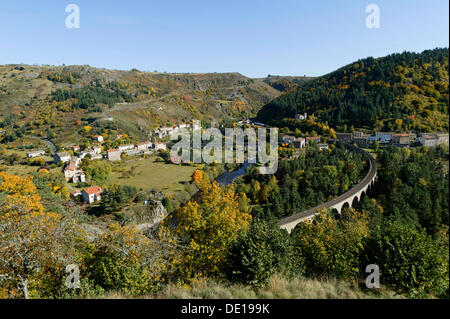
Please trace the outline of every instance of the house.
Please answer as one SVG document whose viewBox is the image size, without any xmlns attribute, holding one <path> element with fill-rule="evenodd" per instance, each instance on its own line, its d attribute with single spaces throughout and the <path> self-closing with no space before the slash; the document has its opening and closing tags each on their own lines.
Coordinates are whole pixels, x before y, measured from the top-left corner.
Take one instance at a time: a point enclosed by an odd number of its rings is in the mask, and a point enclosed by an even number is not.
<svg viewBox="0 0 450 319">
<path fill-rule="evenodd" d="M 166 144 L 159 142 L 161 143 L 155 143 L 155 151 L 162 150 L 164 150 L 165 152 L 166 148 Z"/>
<path fill-rule="evenodd" d="M 65 163 L 70 161 L 71 159 L 71 155 L 67 152 L 59 152 L 54 155 L 54 162 L 56 163 L 63 162 Z"/>
<path fill-rule="evenodd" d="M 282 138 L 283 142 L 287 143 L 291 143 L 295 141 L 295 137 L 294 136 L 284 135 Z"/>
<path fill-rule="evenodd" d="M 80 151 L 80 147 L 75 145 L 76 146 L 72 146 L 72 150 L 75 152 L 76 152 Z"/>
<path fill-rule="evenodd" d="M 376 136 L 372 136 L 368 137 L 368 140 L 373 142 L 377 141 L 384 144 L 389 143 L 390 143 L 392 134 L 390 133 L 382 133 L 378 132 L 374 135 Z"/>
<path fill-rule="evenodd" d="M 118 147 L 119 150 L 123 152 L 125 151 L 132 150 L 136 147 L 135 146 L 134 144 L 130 144 L 126 145 L 123 145 Z"/>
<path fill-rule="evenodd" d="M 77 167 L 76 163 L 71 161 L 64 169 L 64 173 L 66 180 L 70 180 L 73 177 L 74 173 L 77 169 Z"/>
<path fill-rule="evenodd" d="M 102 143 L 104 142 L 104 140 L 103 136 L 99 135 L 96 135 L 92 137 L 93 139 L 94 140 L 99 142 Z"/>
<path fill-rule="evenodd" d="M 71 164 L 73 162 L 77 168 L 81 162 L 81 158 L 74 156 L 72 157 L 71 158 L 71 162 L 70 160 Z"/>
<path fill-rule="evenodd" d="M 179 130 L 180 129 L 187 128 L 187 124 L 183 123 L 182 123 L 178 125 Z"/>
<path fill-rule="evenodd" d="M 118 140 L 126 136 L 123 134 L 119 134 L 117 135 L 116 136 L 117 141 Z"/>
<path fill-rule="evenodd" d="M 357 131 L 353 132 L 353 138 L 360 138 L 366 136 L 363 132 L 362 132 Z"/>
<path fill-rule="evenodd" d="M 410 135 L 408 134 L 402 133 L 404 134 L 392 134 L 391 137 L 391 143 L 393 146 L 404 147 L 408 147 L 410 143 Z"/>
<path fill-rule="evenodd" d="M 111 149 L 107 151 L 107 156 L 109 161 L 117 161 L 121 160 L 121 157 L 122 151 L 118 149 Z"/>
<path fill-rule="evenodd" d="M 82 190 L 81 194 L 83 201 L 89 204 L 91 204 L 97 201 L 101 200 L 101 195 L 103 191 L 99 186 L 93 186 Z"/>
<path fill-rule="evenodd" d="M 421 134 L 423 135 L 419 136 L 419 142 L 422 146 L 429 147 L 433 147 L 438 145 L 438 139 L 436 136 L 427 134 Z"/>
<path fill-rule="evenodd" d="M 353 139 L 353 133 L 336 133 L 336 136 L 337 138 L 340 142 L 349 144 L 352 143 Z"/>
<path fill-rule="evenodd" d="M 320 143 L 321 139 L 321 137 L 306 137 L 306 145 L 309 145 L 311 142 Z"/>
<path fill-rule="evenodd" d="M 305 138 L 296 138 L 293 143 L 295 149 L 297 149 L 304 148 L 306 144 Z"/>
<path fill-rule="evenodd" d="M 436 134 L 438 138 L 438 142 L 439 146 L 441 144 L 448 144 L 449 142 L 449 134 L 447 133 L 438 134 L 440 133 Z"/>
<path fill-rule="evenodd" d="M 137 144 L 136 145 L 137 150 L 141 151 L 145 151 L 151 148 L 152 148 L 152 142 L 148 141 L 146 142 L 145 142 Z"/>
<path fill-rule="evenodd" d="M 130 150 L 125 151 L 125 152 L 127 155 L 128 156 L 135 156 L 140 154 L 142 152 L 136 149 L 132 149 Z"/>
<path fill-rule="evenodd" d="M 418 140 L 421 145 L 427 147 L 434 147 L 444 143 L 448 144 L 449 142 L 449 134 L 430 133 L 432 134 L 422 134 L 418 136 Z"/>
<path fill-rule="evenodd" d="M 45 151 L 41 150 L 37 150 L 37 151 L 30 152 L 26 154 L 26 157 L 29 158 L 34 158 L 42 156 L 45 154 Z"/>
<path fill-rule="evenodd" d="M 318 144 L 319 149 L 322 150 L 328 150 L 329 148 L 328 144 Z"/>
<path fill-rule="evenodd" d="M 358 147 L 367 148 L 369 145 L 369 141 L 367 136 L 362 136 L 360 137 L 355 137 L 354 136 L 353 141 Z"/>
<path fill-rule="evenodd" d="M 307 113 L 303 113 L 305 114 L 295 114 L 295 119 L 299 120 L 303 120 L 302 121 L 307 119 Z"/>
<path fill-rule="evenodd" d="M 86 177 L 83 171 L 81 170 L 77 170 L 73 176 L 72 178 L 72 182 L 75 183 L 82 183 L 86 182 Z"/>
<path fill-rule="evenodd" d="M 76 162 L 71 161 L 68 166 L 64 169 L 64 173 L 66 180 L 67 181 L 71 181 L 74 183 L 81 183 L 86 181 L 86 177 L 83 171 L 82 170 L 77 168 L 77 166 L 78 166 Z"/>
</svg>

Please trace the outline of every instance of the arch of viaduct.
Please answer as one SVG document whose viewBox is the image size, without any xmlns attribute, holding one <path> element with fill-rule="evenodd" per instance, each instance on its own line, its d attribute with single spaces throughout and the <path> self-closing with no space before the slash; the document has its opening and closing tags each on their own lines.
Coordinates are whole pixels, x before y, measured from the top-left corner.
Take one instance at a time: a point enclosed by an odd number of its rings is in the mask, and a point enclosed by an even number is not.
<svg viewBox="0 0 450 319">
<path fill-rule="evenodd" d="M 323 208 L 330 210 L 336 209 L 339 214 L 345 206 L 352 207 L 354 201 L 359 202 L 362 198 L 375 184 L 377 177 L 377 168 L 375 159 L 367 152 L 350 144 L 346 144 L 345 146 L 352 151 L 364 154 L 369 159 L 369 171 L 362 181 L 353 188 L 336 198 L 332 200 L 307 210 L 282 219 L 278 222 L 281 229 L 286 229 L 290 233 L 300 222 L 307 220 L 312 220 L 318 213 Z"/>
</svg>

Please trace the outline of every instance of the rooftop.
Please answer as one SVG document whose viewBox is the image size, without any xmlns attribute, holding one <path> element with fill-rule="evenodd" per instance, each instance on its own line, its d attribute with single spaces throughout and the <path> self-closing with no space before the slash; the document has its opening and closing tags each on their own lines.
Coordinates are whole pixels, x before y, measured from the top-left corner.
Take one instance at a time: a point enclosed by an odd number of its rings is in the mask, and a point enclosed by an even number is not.
<svg viewBox="0 0 450 319">
<path fill-rule="evenodd" d="M 84 189 L 82 190 L 89 195 L 98 194 L 102 193 L 102 189 L 98 186 L 94 186 Z"/>
</svg>

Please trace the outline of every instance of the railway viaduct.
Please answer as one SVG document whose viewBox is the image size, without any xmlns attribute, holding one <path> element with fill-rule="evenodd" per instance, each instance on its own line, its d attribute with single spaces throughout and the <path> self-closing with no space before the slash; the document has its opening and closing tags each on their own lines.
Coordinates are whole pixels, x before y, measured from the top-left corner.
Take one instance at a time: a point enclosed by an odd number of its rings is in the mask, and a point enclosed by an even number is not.
<svg viewBox="0 0 450 319">
<path fill-rule="evenodd" d="M 362 198 L 363 195 L 367 194 L 367 191 L 371 189 L 376 181 L 377 175 L 376 161 L 369 153 L 361 149 L 350 144 L 344 145 L 353 152 L 361 153 L 365 155 L 369 162 L 369 171 L 362 181 L 345 193 L 330 201 L 321 204 L 317 206 L 291 216 L 279 220 L 278 223 L 281 229 L 286 229 L 290 233 L 300 222 L 307 220 L 312 220 L 317 215 L 320 210 L 324 209 L 331 210 L 336 209 L 339 215 L 344 207 L 352 207 L 353 201 L 359 202 Z"/>
</svg>

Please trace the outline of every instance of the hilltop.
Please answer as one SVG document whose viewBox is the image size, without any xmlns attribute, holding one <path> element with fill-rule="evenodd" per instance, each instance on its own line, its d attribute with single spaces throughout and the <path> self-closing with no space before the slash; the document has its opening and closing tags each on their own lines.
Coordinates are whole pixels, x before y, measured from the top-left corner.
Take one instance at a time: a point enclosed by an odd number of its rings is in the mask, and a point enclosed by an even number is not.
<svg viewBox="0 0 450 319">
<path fill-rule="evenodd" d="M 296 113 L 307 113 L 341 131 L 347 131 L 352 127 L 386 131 L 399 130 L 434 131 L 448 131 L 448 123 L 449 119 L 448 110 L 449 101 L 448 88 L 449 81 L 448 70 L 448 63 L 449 53 L 448 48 L 443 48 L 416 53 L 405 52 L 400 54 L 394 54 L 380 58 L 371 57 L 354 62 L 331 73 L 305 82 L 267 104 L 257 115 L 260 120 L 273 124 L 285 118 L 293 118 Z"/>
<path fill-rule="evenodd" d="M 83 126 L 108 120 L 115 122 L 108 125 L 112 128 L 134 136 L 139 139 L 145 139 L 151 129 L 161 126 L 168 126 L 197 119 L 208 121 L 254 116 L 261 107 L 280 95 L 281 91 L 263 79 L 252 79 L 236 73 L 185 74 L 150 72 L 142 72 L 138 70 L 124 71 L 94 68 L 89 66 L 53 66 L 1 65 L 0 70 L 0 128 L 6 130 L 14 128 L 15 133 L 51 137 L 58 143 L 77 140 L 81 137 L 78 133 Z"/>
</svg>

